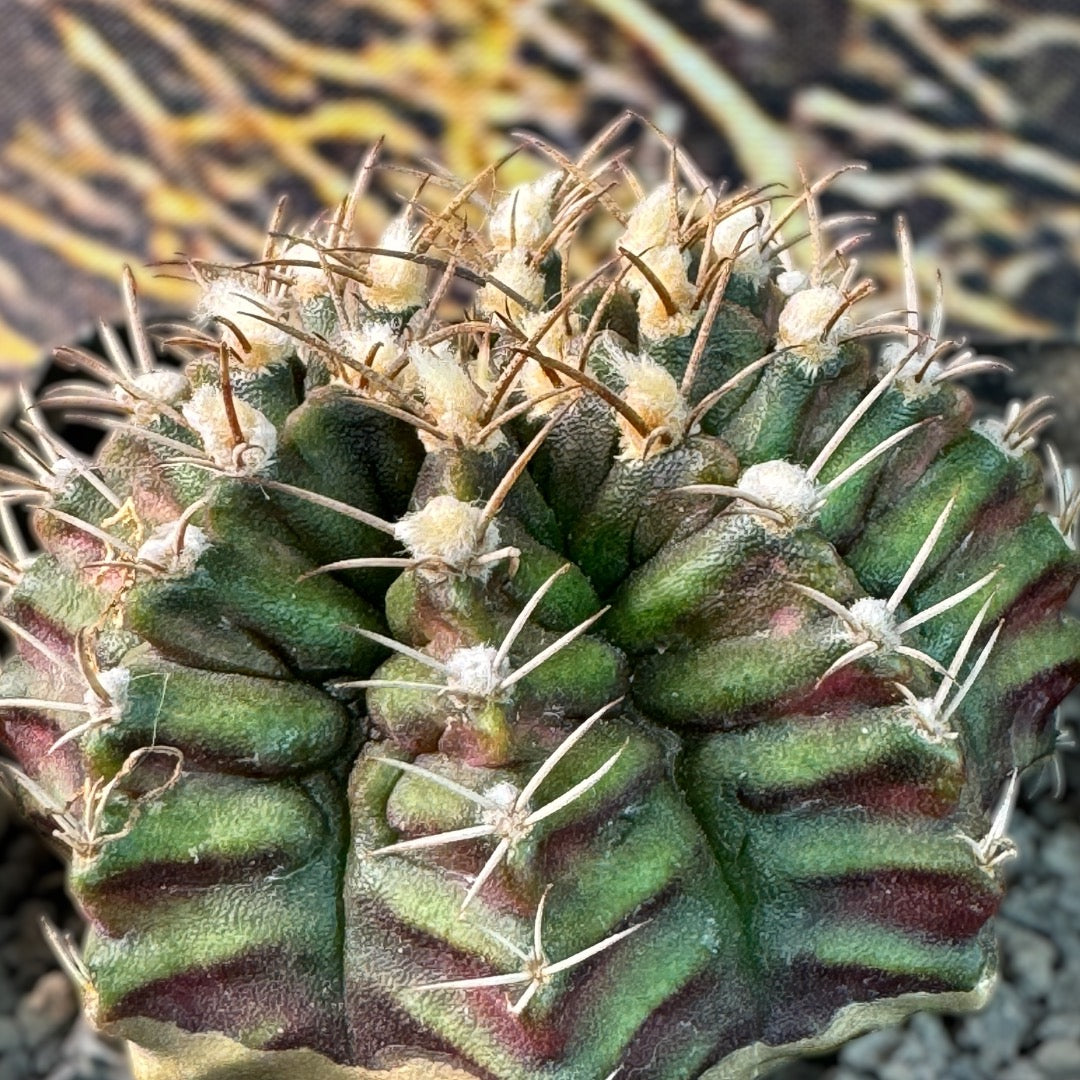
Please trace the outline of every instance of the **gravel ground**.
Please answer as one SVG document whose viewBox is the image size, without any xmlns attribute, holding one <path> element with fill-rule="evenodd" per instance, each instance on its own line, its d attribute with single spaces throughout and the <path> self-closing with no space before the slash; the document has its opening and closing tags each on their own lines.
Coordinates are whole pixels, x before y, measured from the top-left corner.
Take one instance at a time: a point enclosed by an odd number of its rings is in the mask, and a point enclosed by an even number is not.
<svg viewBox="0 0 1080 1080">
<path fill-rule="evenodd" d="M 78 933 L 80 923 L 64 893 L 62 867 L 34 833 L 16 818 L 5 793 L 0 795 L 0 1080 L 124 1080 L 128 1076 L 121 1053 L 95 1036 L 79 1019 L 75 995 L 66 975 L 54 968 L 56 963 L 42 935 L 39 922 L 43 916 L 61 927 Z"/>
<path fill-rule="evenodd" d="M 1062 757 L 1067 787 L 1063 798 L 1055 801 L 1046 790 L 1023 801 L 1011 828 L 1021 855 L 1007 866 L 1011 886 L 998 918 L 1003 980 L 986 1010 L 960 1019 L 918 1015 L 902 1027 L 873 1033 L 849 1044 L 836 1057 L 789 1066 L 772 1075 L 774 1080 L 1080 1080 L 1080 754 L 1072 750 Z M 42 916 L 76 933 L 80 925 L 63 892 L 62 869 L 36 836 L 15 819 L 6 799 L 0 796 L 0 1080 L 124 1080 L 128 1075 L 121 1055 L 78 1021 L 74 994 L 43 941 L 39 923 Z M 1073 700 L 1070 716 L 1080 720 L 1080 701 Z"/>
</svg>

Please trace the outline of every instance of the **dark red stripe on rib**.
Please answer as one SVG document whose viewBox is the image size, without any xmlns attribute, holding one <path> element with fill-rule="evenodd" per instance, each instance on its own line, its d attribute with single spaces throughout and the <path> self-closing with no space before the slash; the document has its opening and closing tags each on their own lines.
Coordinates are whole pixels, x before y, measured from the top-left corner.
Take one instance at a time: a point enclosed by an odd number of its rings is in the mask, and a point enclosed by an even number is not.
<svg viewBox="0 0 1080 1080">
<path fill-rule="evenodd" d="M 969 939 L 977 934 L 996 911 L 1001 899 L 1001 889 L 987 874 L 984 881 L 942 872 L 912 869 L 885 869 L 873 873 L 855 874 L 839 879 L 825 879 L 816 884 L 816 900 L 830 915 L 861 922 L 868 921 L 919 935 L 928 940 L 955 943 Z"/>
<path fill-rule="evenodd" d="M 253 950 L 213 966 L 189 970 L 142 986 L 126 995 L 103 1019 L 107 1021 L 141 1016 L 173 1023 L 187 1031 L 217 1031 L 239 1039 L 246 1031 L 265 1030 L 268 1019 L 281 1016 L 280 1029 L 259 1046 L 268 1049 L 310 1048 L 342 1063 L 350 1060 L 341 988 L 308 967 L 302 957 L 271 947 Z"/>
</svg>

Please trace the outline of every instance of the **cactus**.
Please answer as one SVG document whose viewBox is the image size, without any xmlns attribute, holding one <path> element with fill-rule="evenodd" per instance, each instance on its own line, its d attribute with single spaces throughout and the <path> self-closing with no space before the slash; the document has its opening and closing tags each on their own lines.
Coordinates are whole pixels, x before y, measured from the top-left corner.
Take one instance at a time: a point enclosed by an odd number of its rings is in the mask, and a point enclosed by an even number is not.
<svg viewBox="0 0 1080 1080">
<path fill-rule="evenodd" d="M 436 205 L 430 184 L 374 243 L 356 244 L 351 224 L 373 163 L 335 219 L 300 236 L 273 231 L 262 260 L 240 267 L 191 266 L 204 291 L 197 323 L 158 354 L 139 322 L 129 276 L 130 350 L 106 332 L 107 360 L 70 348 L 58 356 L 84 376 L 26 401 L 0 512 L 8 548 L 2 622 L 14 644 L 0 683 L 0 733 L 22 766 L 8 775 L 23 805 L 70 850 L 69 885 L 90 926 L 81 947 L 52 933 L 95 1024 L 130 1040 L 140 1076 L 491 1077 L 509 1080 L 746 1078 L 922 1008 L 967 1009 L 985 1002 L 996 974 L 992 926 L 1019 774 L 1054 751 L 1053 708 L 1080 677 L 1080 629 L 1062 610 L 1080 571 L 1072 533 L 1080 502 L 1055 456 L 1052 511 L 1036 449 L 1041 402 L 978 422 L 957 379 L 992 364 L 942 337 L 941 301 L 923 326 L 905 228 L 899 226 L 909 308 L 897 323 L 860 315 L 869 284 L 817 214 L 817 183 L 779 212 L 760 191 L 723 197 L 674 146 L 669 178 L 649 193 L 619 164 L 601 162 L 607 133 L 575 161 L 537 142 L 551 169 L 534 182 L 500 193 L 495 166 Z M 107 434 L 93 461 L 82 460 L 46 422 L 47 410 L 93 414 Z M 797 211 L 810 220 L 812 268 L 796 270 L 785 239 Z M 611 257 L 580 266 L 602 238 Z M 32 546 L 12 507 L 28 507 Z"/>
</svg>

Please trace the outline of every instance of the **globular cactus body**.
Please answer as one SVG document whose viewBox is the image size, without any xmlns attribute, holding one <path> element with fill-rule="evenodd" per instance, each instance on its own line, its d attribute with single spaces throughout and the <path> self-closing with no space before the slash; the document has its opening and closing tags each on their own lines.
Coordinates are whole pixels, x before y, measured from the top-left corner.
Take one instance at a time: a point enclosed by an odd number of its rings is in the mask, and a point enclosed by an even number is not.
<svg viewBox="0 0 1080 1080">
<path fill-rule="evenodd" d="M 1078 505 L 1059 467 L 1056 513 L 1046 512 L 1033 409 L 971 425 L 971 399 L 953 380 L 985 362 L 952 352 L 912 309 L 899 327 L 855 321 L 863 287 L 842 254 L 796 272 L 766 209 L 749 195 L 723 200 L 704 185 L 612 192 L 591 151 L 493 202 L 484 223 L 459 216 L 484 187 L 474 183 L 421 226 L 401 217 L 378 244 L 356 247 L 348 234 L 351 202 L 325 236 L 274 242 L 261 264 L 231 271 L 197 266 L 213 333 L 191 331 L 183 372 L 158 362 L 132 314 L 133 359 L 110 341 L 111 364 L 72 350 L 63 355 L 96 381 L 63 386 L 29 409 L 16 449 L 29 474 L 5 476 L 30 507 L 39 554 L 28 553 L 6 501 L 5 620 L 15 646 L 0 683 L 0 731 L 25 770 L 11 774 L 22 801 L 71 848 L 70 886 L 91 925 L 82 952 L 67 955 L 95 1022 L 134 1040 L 147 1077 L 184 1062 L 191 1075 L 459 1076 L 525 1080 L 739 1077 L 920 1008 L 977 1006 L 991 987 L 1005 820 L 1020 772 L 1054 750 L 1053 708 L 1080 676 L 1080 631 L 1061 611 L 1080 569 L 1070 531 Z M 92 464 L 79 461 L 44 424 L 48 407 L 95 406 L 109 433 Z M 582 277 L 576 270 L 585 229 L 613 239 L 613 256 Z M 476 283 L 469 313 L 447 316 L 456 278 Z M 812 190 L 801 199 L 821 240 Z"/>
</svg>

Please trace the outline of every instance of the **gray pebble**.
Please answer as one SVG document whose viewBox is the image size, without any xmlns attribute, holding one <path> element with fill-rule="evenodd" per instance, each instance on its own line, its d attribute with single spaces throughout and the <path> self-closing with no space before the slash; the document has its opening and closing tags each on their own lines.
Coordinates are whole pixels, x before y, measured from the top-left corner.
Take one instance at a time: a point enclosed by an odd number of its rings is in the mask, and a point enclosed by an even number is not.
<svg viewBox="0 0 1080 1080">
<path fill-rule="evenodd" d="M 1075 1038 L 1057 1038 L 1045 1042 L 1036 1048 L 1033 1055 L 1036 1062 L 1048 1075 L 1056 1080 L 1076 1080 L 1080 1075 L 1080 1042 Z"/>
<path fill-rule="evenodd" d="M 866 1080 L 867 1074 L 841 1065 L 830 1071 L 826 1074 L 826 1080 Z"/>
<path fill-rule="evenodd" d="M 25 1051 L 21 1049 L 12 1053 L 0 1058 L 0 1080 L 27 1080 L 33 1075 L 31 1061 Z"/>
<path fill-rule="evenodd" d="M 1080 825 L 1073 821 L 1061 821 L 1043 842 L 1041 856 L 1046 868 L 1064 878 L 1076 878 L 1080 873 Z"/>
<path fill-rule="evenodd" d="M 1074 814 L 1073 808 L 1064 800 L 1046 797 L 1039 800 L 1033 808 L 1032 813 L 1042 825 L 1048 828 L 1055 828 L 1061 822 L 1071 820 Z"/>
<path fill-rule="evenodd" d="M 1080 1012 L 1074 1011 L 1065 1013 L 1055 1013 L 1048 1016 L 1039 1024 L 1036 1033 L 1036 1040 L 1040 1042 L 1057 1038 L 1075 1038 L 1080 1037 Z"/>
<path fill-rule="evenodd" d="M 1059 903 L 1062 892 L 1062 882 L 1056 878 L 1040 882 L 1034 873 L 1023 879 L 1023 887 L 1007 893 L 1001 908 L 1001 914 L 1025 925 L 1037 927 L 1044 926 L 1059 910 Z"/>
<path fill-rule="evenodd" d="M 909 1032 L 918 1039 L 925 1050 L 927 1059 L 945 1061 L 955 1053 L 954 1043 L 947 1030 L 941 1016 L 933 1013 L 921 1013 L 913 1015 L 908 1024 Z"/>
<path fill-rule="evenodd" d="M 840 1063 L 850 1068 L 872 1073 L 889 1058 L 903 1040 L 904 1034 L 902 1028 L 894 1027 L 871 1032 L 845 1045 L 839 1052 Z"/>
<path fill-rule="evenodd" d="M 883 1080 L 909 1080 L 914 1075 L 941 1076 L 956 1051 L 946 1032 L 941 1017 L 931 1014 L 915 1014 L 907 1023 L 904 1030 L 904 1037 L 886 1063 L 879 1068 L 876 1074 Z M 956 1080 L 969 1080 L 959 1076 Z"/>
<path fill-rule="evenodd" d="M 28 995 L 20 1001 L 16 1013 L 16 1020 L 22 1031 L 27 1045 L 35 1049 L 68 1026 L 76 1016 L 77 1008 L 74 992 L 66 975 L 54 970 L 42 976 Z"/>
<path fill-rule="evenodd" d="M 1075 1010 L 1080 1002 L 1080 952 L 1075 947 L 1067 949 L 1062 967 L 1058 973 L 1047 1000 L 1048 1011 L 1052 1013 L 1065 1013 Z"/>
<path fill-rule="evenodd" d="M 73 1025 L 63 1044 L 62 1053 L 63 1062 L 47 1080 L 84 1080 L 130 1080 L 125 1054 L 110 1041 L 99 1035 L 81 1015 Z"/>
<path fill-rule="evenodd" d="M 1005 1066 L 995 1074 L 995 1080 L 1047 1080 L 1046 1074 L 1028 1059 L 1020 1059 Z"/>
<path fill-rule="evenodd" d="M 960 1046 L 972 1051 L 976 1060 L 986 1073 L 990 1073 L 1016 1057 L 1031 1025 L 1031 1018 L 1028 1008 L 1015 987 L 1008 983 L 1000 983 L 986 1007 L 981 1012 L 960 1019 L 955 1039 Z"/>
<path fill-rule="evenodd" d="M 908 1080 L 914 1080 L 915 1076 L 933 1077 L 942 1080 L 985 1080 L 990 1074 L 984 1071 L 975 1059 L 965 1056 L 952 1059 L 943 1070 L 933 1069 L 928 1069 L 923 1072 L 909 1074 Z"/>
<path fill-rule="evenodd" d="M 37 1074 L 44 1076 L 51 1072 L 57 1065 L 61 1058 L 62 1044 L 60 1038 L 53 1038 L 46 1041 L 35 1050 L 33 1057 L 33 1065 Z"/>
<path fill-rule="evenodd" d="M 1072 917 L 1071 921 L 1074 928 L 1080 927 L 1080 923 L 1075 917 L 1080 915 L 1080 872 L 1078 872 L 1067 886 L 1063 885 L 1059 902 L 1063 911 Z"/>
<path fill-rule="evenodd" d="M 10 1016 L 0 1016 L 0 1056 L 18 1048 L 22 1045 L 23 1039 L 19 1027 Z"/>
<path fill-rule="evenodd" d="M 1010 825 L 1009 834 L 1018 847 L 1018 856 L 1006 863 L 1006 873 L 1011 880 L 1031 872 L 1039 865 L 1040 855 L 1040 847 L 1044 834 L 1041 825 L 1035 818 L 1017 810 Z"/>
<path fill-rule="evenodd" d="M 1003 969 L 1008 978 L 1015 983 L 1022 996 L 1030 1000 L 1044 999 L 1051 989 L 1058 952 L 1054 942 L 1044 935 L 1003 916 L 997 922 L 1002 949 Z"/>
</svg>

